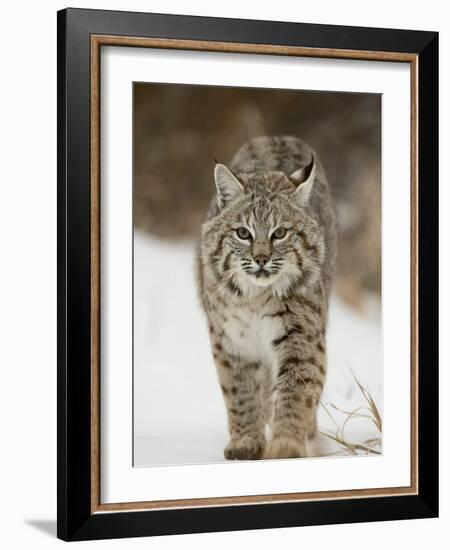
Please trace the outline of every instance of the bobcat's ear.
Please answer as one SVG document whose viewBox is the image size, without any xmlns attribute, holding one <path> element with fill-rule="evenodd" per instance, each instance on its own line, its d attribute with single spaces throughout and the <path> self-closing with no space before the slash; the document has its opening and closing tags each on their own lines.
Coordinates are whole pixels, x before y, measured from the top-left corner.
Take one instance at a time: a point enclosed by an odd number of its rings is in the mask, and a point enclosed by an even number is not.
<svg viewBox="0 0 450 550">
<path fill-rule="evenodd" d="M 314 156 L 312 156 L 311 162 L 306 166 L 297 170 L 290 175 L 290 179 L 297 185 L 297 189 L 293 192 L 292 197 L 299 205 L 303 207 L 307 205 L 309 200 L 315 179 L 316 171 L 316 166 Z"/>
<path fill-rule="evenodd" d="M 234 175 L 224 164 L 217 163 L 214 170 L 214 176 L 216 187 L 217 187 L 218 201 L 219 208 L 221 208 L 245 190 L 239 180 Z"/>
</svg>

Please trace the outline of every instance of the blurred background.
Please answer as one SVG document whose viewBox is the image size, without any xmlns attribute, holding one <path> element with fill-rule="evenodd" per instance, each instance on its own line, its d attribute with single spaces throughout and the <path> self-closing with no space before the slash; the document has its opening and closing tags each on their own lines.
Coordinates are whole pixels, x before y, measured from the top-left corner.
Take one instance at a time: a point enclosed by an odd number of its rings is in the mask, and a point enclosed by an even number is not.
<svg viewBox="0 0 450 550">
<path fill-rule="evenodd" d="M 346 301 L 360 306 L 366 291 L 381 292 L 381 95 L 172 85 L 135 84 L 134 93 L 134 210 L 136 227 L 153 235 L 169 239 L 195 239 L 214 189 L 212 174 L 215 159 L 227 163 L 246 140 L 256 136 L 286 134 L 302 138 L 315 149 L 323 161 L 334 196 L 339 220 L 339 259 L 337 289 Z"/>
<path fill-rule="evenodd" d="M 212 362 L 204 316 L 198 304 L 193 273 L 193 252 L 196 239 L 215 188 L 213 178 L 214 158 L 227 164 L 245 140 L 262 135 L 292 135 L 302 138 L 316 150 L 325 167 L 335 202 L 339 226 L 338 268 L 330 314 L 328 339 L 330 368 L 325 394 L 331 404 L 346 410 L 364 405 L 364 400 L 350 372 L 350 367 L 379 403 L 381 399 L 380 299 L 381 295 L 381 95 L 365 94 L 135 83 L 133 128 L 135 245 L 134 250 L 134 375 L 135 465 L 215 461 L 223 459 L 222 449 L 226 441 L 226 417 Z M 354 417 L 346 429 L 360 442 L 377 437 L 369 425 L 359 424 Z M 346 453 L 344 448 L 323 437 L 314 454 Z M 329 412 L 322 411 L 320 422 L 324 430 L 333 429 Z M 333 409 L 337 423 L 345 421 L 345 416 Z"/>
</svg>

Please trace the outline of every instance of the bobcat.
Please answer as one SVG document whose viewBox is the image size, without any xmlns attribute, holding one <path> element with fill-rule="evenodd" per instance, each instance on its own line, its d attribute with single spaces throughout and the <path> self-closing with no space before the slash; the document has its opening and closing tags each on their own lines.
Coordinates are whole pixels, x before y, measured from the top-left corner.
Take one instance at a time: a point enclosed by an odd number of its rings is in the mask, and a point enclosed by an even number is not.
<svg viewBox="0 0 450 550">
<path fill-rule="evenodd" d="M 326 331 L 330 289 L 336 262 L 337 234 L 335 215 L 327 179 L 319 158 L 306 143 L 294 137 L 258 137 L 244 144 L 228 166 L 217 162 L 214 173 L 217 192 L 202 228 L 197 257 L 197 277 L 201 301 L 207 316 L 213 355 L 228 414 L 229 440 L 224 452 L 226 459 L 294 458 L 307 456 L 306 441 L 316 433 L 316 412 L 326 376 Z M 266 425 L 271 437 L 266 442 Z"/>
</svg>

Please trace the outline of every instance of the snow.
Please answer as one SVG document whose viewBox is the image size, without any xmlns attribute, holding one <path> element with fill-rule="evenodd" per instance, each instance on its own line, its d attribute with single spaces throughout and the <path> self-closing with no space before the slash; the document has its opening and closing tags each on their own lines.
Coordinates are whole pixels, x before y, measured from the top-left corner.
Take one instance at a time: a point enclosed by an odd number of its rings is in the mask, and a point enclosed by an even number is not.
<svg viewBox="0 0 450 550">
<path fill-rule="evenodd" d="M 194 277 L 194 243 L 190 241 L 173 242 L 160 240 L 136 230 L 134 245 L 134 466 L 224 462 L 223 449 L 227 441 L 226 413 L 210 350 L 205 317 L 198 300 Z M 335 421 L 341 428 L 346 416 L 333 408 L 330 403 L 342 409 L 350 411 L 367 404 L 353 377 L 351 370 L 363 386 L 369 389 L 380 411 L 382 391 L 380 307 L 376 299 L 368 303 L 364 314 L 353 310 L 334 296 L 331 303 L 328 336 L 328 374 L 318 418 L 319 431 L 336 433 Z M 351 418 L 345 429 L 346 440 L 360 443 L 379 435 L 370 418 Z M 321 434 L 308 446 L 311 456 L 335 456 L 336 452 L 347 454 L 331 439 Z"/>
</svg>

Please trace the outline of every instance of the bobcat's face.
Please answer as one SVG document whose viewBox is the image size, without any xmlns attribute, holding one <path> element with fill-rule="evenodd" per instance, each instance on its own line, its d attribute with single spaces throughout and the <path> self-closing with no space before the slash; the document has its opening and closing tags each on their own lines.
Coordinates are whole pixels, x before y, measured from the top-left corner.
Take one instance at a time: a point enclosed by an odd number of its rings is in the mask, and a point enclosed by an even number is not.
<svg viewBox="0 0 450 550">
<path fill-rule="evenodd" d="M 219 214 L 204 226 L 203 242 L 210 238 L 215 243 L 209 260 L 220 284 L 225 285 L 236 293 L 251 296 L 268 287 L 272 288 L 273 293 L 281 297 L 288 295 L 291 290 L 300 285 L 306 285 L 317 280 L 324 257 L 324 243 L 316 222 L 308 215 L 304 196 L 297 196 L 299 188 L 284 174 L 277 172 L 257 176 L 241 176 L 239 181 L 240 189 L 233 195 L 228 194 L 219 195 Z"/>
</svg>

